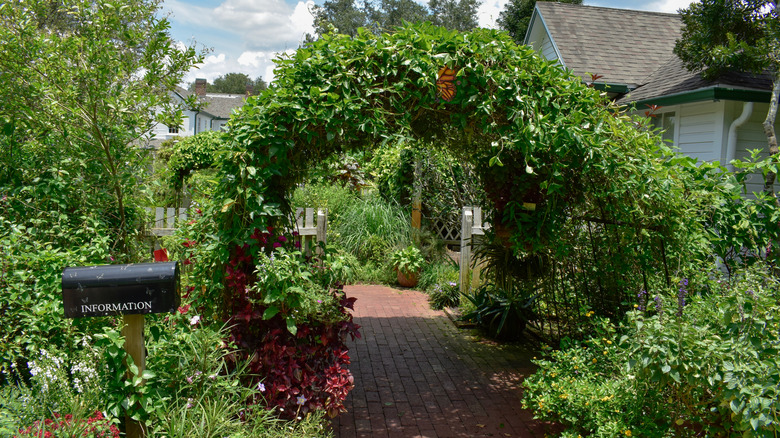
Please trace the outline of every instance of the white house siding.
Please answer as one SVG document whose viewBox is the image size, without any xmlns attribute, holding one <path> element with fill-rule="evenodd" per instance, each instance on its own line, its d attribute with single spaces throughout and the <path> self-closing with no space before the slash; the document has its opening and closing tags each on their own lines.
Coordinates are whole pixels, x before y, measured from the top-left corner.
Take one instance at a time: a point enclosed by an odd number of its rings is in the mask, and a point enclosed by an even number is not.
<svg viewBox="0 0 780 438">
<path fill-rule="evenodd" d="M 552 41 L 544 26 L 535 24 L 531 29 L 528 40 L 533 49 L 542 55 L 546 59 L 560 62 Z M 535 19 L 541 21 L 539 17 Z"/>
<path fill-rule="evenodd" d="M 763 123 L 766 118 L 769 105 L 764 103 L 755 103 L 751 117 L 737 130 L 738 140 L 737 138 L 736 159 L 747 160 L 750 156 L 750 150 L 758 149 L 762 151 L 761 156 L 767 158 L 768 152 L 767 139 L 763 129 Z M 763 177 L 759 174 L 749 176 L 746 186 L 747 193 L 759 192 L 763 190 Z M 730 120 L 733 120 L 741 114 L 743 105 L 741 102 L 734 102 L 729 115 Z M 777 132 L 780 132 L 780 124 L 776 121 L 775 128 Z M 780 185 L 776 184 L 775 190 L 780 192 Z"/>
<path fill-rule="evenodd" d="M 680 152 L 703 161 L 721 161 L 722 151 L 725 145 L 723 111 L 724 113 L 724 102 L 703 102 L 701 103 L 684 104 L 673 107 L 662 108 L 662 111 L 669 110 L 675 110 L 677 114 L 677 123 L 675 135 L 675 144 Z"/>
</svg>

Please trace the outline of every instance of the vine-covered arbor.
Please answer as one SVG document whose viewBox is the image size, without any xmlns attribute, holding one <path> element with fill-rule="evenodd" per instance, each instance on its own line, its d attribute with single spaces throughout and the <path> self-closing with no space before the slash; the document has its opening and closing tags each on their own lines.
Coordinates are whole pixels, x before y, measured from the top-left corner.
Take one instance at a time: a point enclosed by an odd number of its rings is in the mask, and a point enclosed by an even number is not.
<svg viewBox="0 0 780 438">
<path fill-rule="evenodd" d="M 555 283 L 547 289 L 580 288 L 604 288 L 608 283 L 615 292 L 601 305 L 615 309 L 626 292 L 639 284 L 646 288 L 656 277 L 668 280 L 669 248 L 680 248 L 686 234 L 678 230 L 697 225 L 682 218 L 687 208 L 683 198 L 684 177 L 671 177 L 657 137 L 625 116 L 607 102 L 600 93 L 566 71 L 536 55 L 530 48 L 516 46 L 505 33 L 482 29 L 463 34 L 426 24 L 403 26 L 391 34 L 375 35 L 363 30 L 357 36 L 327 35 L 279 61 L 275 84 L 260 96 L 252 97 L 230 123 L 227 136 L 231 145 L 221 164 L 221 181 L 214 210 L 217 256 L 213 261 L 216 284 L 221 280 L 220 268 L 230 259 L 231 247 L 246 241 L 253 230 L 284 219 L 289 193 L 315 163 L 333 154 L 355 149 L 379 147 L 390 142 L 423 139 L 473 163 L 493 209 L 496 233 L 505 235 L 516 265 L 542 260 Z M 582 270 L 591 265 L 590 279 L 560 278 Z M 578 267 L 554 265 L 562 260 L 577 261 Z M 566 299 L 589 299 L 568 294 Z M 579 240 L 585 232 L 589 241 Z"/>
</svg>

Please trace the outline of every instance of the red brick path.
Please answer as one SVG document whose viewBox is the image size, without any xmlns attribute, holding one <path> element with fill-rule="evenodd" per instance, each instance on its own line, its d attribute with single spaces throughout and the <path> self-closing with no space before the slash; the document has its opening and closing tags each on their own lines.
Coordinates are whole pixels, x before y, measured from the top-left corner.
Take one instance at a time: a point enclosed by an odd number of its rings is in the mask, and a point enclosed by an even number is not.
<svg viewBox="0 0 780 438">
<path fill-rule="evenodd" d="M 521 409 L 521 380 L 532 372 L 531 360 L 533 353 L 519 346 L 498 345 L 472 336 L 468 330 L 457 329 L 443 312 L 431 310 L 423 293 L 380 286 L 361 286 L 346 287 L 347 295 L 357 297 L 354 314 L 356 322 L 361 325 L 362 338 L 350 343 L 351 370 L 355 379 L 355 387 L 346 400 L 347 412 L 333 421 L 333 428 L 337 438 L 368 437 L 424 437 L 429 438 L 493 436 L 498 437 L 543 437 L 549 425 L 533 420 L 531 412 Z"/>
</svg>

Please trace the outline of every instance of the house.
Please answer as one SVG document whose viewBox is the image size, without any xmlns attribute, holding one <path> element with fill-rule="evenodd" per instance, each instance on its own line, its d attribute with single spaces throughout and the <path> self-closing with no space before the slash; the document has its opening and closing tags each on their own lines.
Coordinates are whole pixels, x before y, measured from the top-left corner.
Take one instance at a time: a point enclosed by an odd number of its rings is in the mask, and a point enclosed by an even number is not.
<svg viewBox="0 0 780 438">
<path fill-rule="evenodd" d="M 557 62 L 599 89 L 606 91 L 609 97 L 640 115 L 650 112 L 655 125 L 664 129 L 664 138 L 672 143 L 680 152 L 699 159 L 727 163 L 736 158 L 747 158 L 751 149 L 767 149 L 767 141 L 762 124 L 768 111 L 772 84 L 769 76 L 733 72 L 712 81 L 703 80 L 700 74 L 687 71 L 678 57 L 672 53 L 675 43 L 681 34 L 682 23 L 679 15 L 672 14 L 539 1 L 536 5 L 524 41 L 546 58 Z M 763 190 L 763 180 L 756 174 L 748 183 L 748 193 Z"/>
<path fill-rule="evenodd" d="M 234 109 L 240 108 L 244 103 L 251 90 L 243 94 L 206 93 L 206 79 L 196 79 L 194 93 L 178 86 L 173 93 L 173 98 L 176 103 L 184 105 L 189 96 L 193 95 L 197 96 L 198 108 L 189 108 L 184 106 L 183 112 L 183 124 L 179 126 L 156 125 L 152 132 L 154 136 L 149 145 L 157 148 L 163 141 L 184 136 L 190 136 L 205 131 L 218 131 L 227 123 Z"/>
</svg>

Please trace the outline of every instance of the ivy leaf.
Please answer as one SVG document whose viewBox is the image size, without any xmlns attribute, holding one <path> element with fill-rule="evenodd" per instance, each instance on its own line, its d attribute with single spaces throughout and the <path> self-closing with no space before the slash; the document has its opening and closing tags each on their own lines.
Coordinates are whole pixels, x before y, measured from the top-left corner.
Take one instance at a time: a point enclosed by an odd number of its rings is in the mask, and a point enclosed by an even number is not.
<svg viewBox="0 0 780 438">
<path fill-rule="evenodd" d="M 280 312 L 277 306 L 270 306 L 264 311 L 263 316 L 263 320 L 267 320 L 270 319 Z"/>
<path fill-rule="evenodd" d="M 290 317 L 289 316 L 286 320 L 286 325 L 288 330 L 292 335 L 296 335 L 297 333 L 297 327 L 294 318 Z"/>
</svg>

